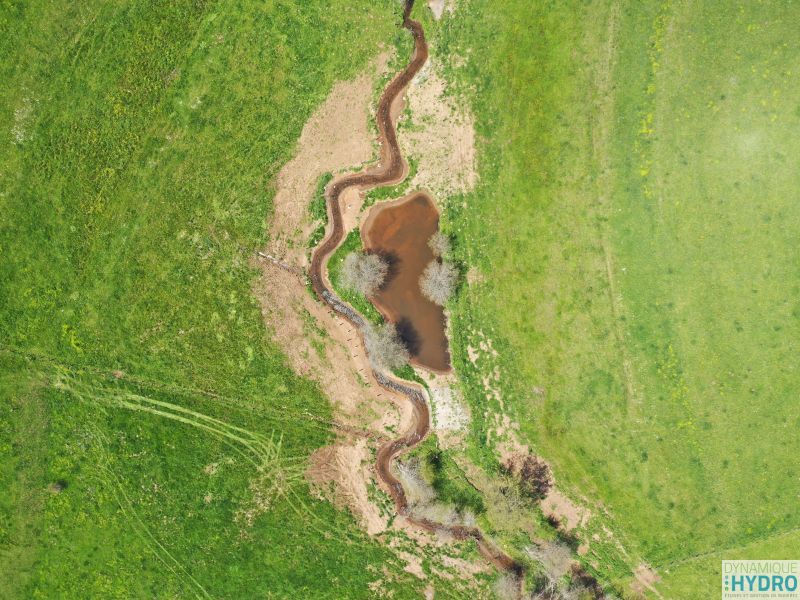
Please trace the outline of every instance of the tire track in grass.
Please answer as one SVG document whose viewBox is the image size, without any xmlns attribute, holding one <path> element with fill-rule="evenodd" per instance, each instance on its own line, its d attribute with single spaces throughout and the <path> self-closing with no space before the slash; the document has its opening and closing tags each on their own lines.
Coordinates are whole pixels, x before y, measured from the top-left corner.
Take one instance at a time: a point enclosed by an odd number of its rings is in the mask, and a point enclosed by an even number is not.
<svg viewBox="0 0 800 600">
<path fill-rule="evenodd" d="M 146 548 L 161 562 L 182 582 L 189 587 L 194 587 L 196 591 L 195 598 L 214 598 L 211 594 L 197 581 L 180 561 L 174 557 L 164 545 L 159 541 L 136 511 L 133 503 L 126 493 L 119 477 L 108 465 L 111 455 L 107 447 L 107 437 L 97 427 L 92 427 L 93 437 L 103 458 L 103 462 L 96 465 L 102 474 L 97 476 L 107 489 L 111 490 L 115 500 L 127 522 L 134 530 L 144 543 Z"/>
<path fill-rule="evenodd" d="M 175 421 L 208 433 L 219 439 L 254 468 L 257 474 L 254 481 L 267 486 L 264 499 L 269 506 L 282 501 L 311 528 L 322 536 L 337 535 L 356 541 L 361 540 L 361 535 L 333 525 L 320 517 L 309 507 L 298 488 L 305 480 L 308 456 L 302 455 L 292 456 L 283 454 L 283 435 L 276 436 L 274 430 L 268 436 L 226 422 L 206 414 L 171 403 L 131 393 L 122 393 L 102 387 L 95 387 L 79 381 L 73 375 L 63 375 L 54 383 L 55 388 L 73 395 L 83 401 L 91 403 L 105 412 L 110 408 L 120 408 L 134 412 L 141 412 Z M 316 525 L 309 524 L 308 520 L 315 521 Z"/>
<path fill-rule="evenodd" d="M 280 473 L 284 478 L 290 475 L 296 477 L 304 475 L 307 456 L 287 456 L 282 453 L 283 441 L 282 433 L 276 437 L 274 431 L 268 436 L 226 422 L 203 413 L 168 402 L 151 398 L 128 392 L 121 393 L 114 390 L 107 390 L 107 394 L 100 393 L 94 388 L 71 377 L 60 377 L 53 386 L 58 389 L 67 392 L 84 401 L 88 401 L 105 408 L 120 408 L 135 412 L 143 412 L 178 422 L 208 433 L 219 439 L 255 468 L 261 474 L 269 472 L 276 474 Z"/>
<path fill-rule="evenodd" d="M 266 419 L 283 423 L 293 423 L 297 419 L 305 420 L 309 425 L 325 431 L 334 428 L 348 435 L 370 439 L 384 439 L 381 435 L 337 422 L 314 414 L 308 411 L 296 411 L 283 406 L 279 408 L 269 405 L 253 403 L 246 399 L 230 397 L 207 390 L 183 386 L 145 377 L 125 373 L 120 380 L 137 386 L 190 398 L 201 397 L 238 410 L 245 409 Z M 48 365 L 60 374 L 71 373 L 92 374 L 101 378 L 106 378 L 115 371 L 112 367 L 98 367 L 70 364 L 54 358 L 46 353 L 0 344 L 0 353 L 16 356 L 30 362 L 37 361 Z"/>
</svg>

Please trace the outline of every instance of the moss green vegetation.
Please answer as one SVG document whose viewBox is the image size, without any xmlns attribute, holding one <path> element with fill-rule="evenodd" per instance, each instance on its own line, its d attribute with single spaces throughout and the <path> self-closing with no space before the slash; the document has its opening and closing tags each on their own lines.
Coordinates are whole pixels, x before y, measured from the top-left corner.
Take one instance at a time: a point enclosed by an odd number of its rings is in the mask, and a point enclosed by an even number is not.
<svg viewBox="0 0 800 600">
<path fill-rule="evenodd" d="M 312 217 L 318 224 L 308 241 L 309 248 L 315 248 L 324 237 L 325 232 L 328 221 L 327 202 L 325 196 L 325 188 L 334 176 L 329 172 L 320 176 L 318 180 L 314 196 L 309 206 L 309 211 Z"/>
<path fill-rule="evenodd" d="M 412 157 L 408 159 L 409 165 L 409 169 L 407 177 L 397 185 L 380 187 L 369 190 L 366 194 L 362 209 L 365 210 L 374 204 L 375 202 L 383 200 L 396 199 L 401 197 L 408 193 L 411 181 L 414 177 L 418 168 L 418 161 Z"/>
<path fill-rule="evenodd" d="M 452 58 L 446 71 L 457 92 L 470 102 L 478 120 L 481 182 L 475 191 L 448 204 L 444 226 L 455 235 L 458 258 L 483 274 L 483 281 L 467 287 L 453 305 L 454 357 L 473 409 L 472 454 L 480 458 L 492 440 L 497 399 L 487 396 L 482 379 L 498 367 L 504 408 L 521 426 L 520 436 L 551 461 L 560 487 L 596 501 L 597 521 L 606 523 L 631 556 L 625 560 L 601 555 L 600 575 L 625 589 L 635 561 L 647 561 L 661 574 L 663 588 L 680 597 L 709 597 L 717 592 L 720 554 L 792 558 L 800 549 L 797 536 L 785 534 L 800 526 L 796 503 L 799 374 L 794 367 L 800 330 L 799 279 L 796 242 L 800 228 L 798 149 L 797 144 L 800 42 L 795 34 L 800 10 L 786 2 L 494 2 L 470 0 L 440 25 L 435 40 L 439 56 Z M 484 351 L 473 365 L 466 352 L 490 340 L 499 357 Z"/>
<path fill-rule="evenodd" d="M 200 2 L 5 2 L 0 5 L 0 295 L 0 594 L 3 598 L 148 597 L 373 597 L 373 581 L 395 597 L 419 597 L 423 586 L 389 550 L 361 532 L 351 516 L 310 495 L 304 476 L 308 453 L 329 440 L 330 407 L 316 386 L 295 376 L 266 334 L 251 287 L 257 272 L 249 265 L 255 249 L 263 243 L 274 175 L 291 156 L 303 124 L 336 80 L 353 76 L 396 32 L 398 12 L 395 2 L 303 1 L 224 3 Z"/>
<path fill-rule="evenodd" d="M 469 482 L 463 472 L 446 450 L 440 448 L 436 437 L 433 433 L 420 446 L 418 452 L 421 458 L 423 468 L 422 473 L 436 491 L 438 496 L 443 502 L 452 504 L 460 511 L 469 510 L 477 515 L 483 513 L 485 509 L 482 496 Z"/>
</svg>

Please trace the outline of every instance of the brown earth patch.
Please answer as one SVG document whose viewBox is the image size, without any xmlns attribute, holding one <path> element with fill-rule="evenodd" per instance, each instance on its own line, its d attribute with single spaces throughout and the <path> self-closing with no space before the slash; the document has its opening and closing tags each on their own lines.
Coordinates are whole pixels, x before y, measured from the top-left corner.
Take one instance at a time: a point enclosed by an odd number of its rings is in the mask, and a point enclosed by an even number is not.
<svg viewBox="0 0 800 600">
<path fill-rule="evenodd" d="M 592 515 L 591 511 L 587 507 L 579 506 L 553 486 L 541 503 L 541 508 L 545 515 L 557 519 L 563 529 L 567 531 L 573 531 L 577 526 L 585 527 Z"/>
<path fill-rule="evenodd" d="M 550 489 L 540 505 L 545 516 L 555 519 L 564 531 L 571 532 L 578 527 L 585 528 L 592 516 L 591 510 L 585 506 L 579 505 L 557 489 L 554 485 Z M 526 445 L 519 442 L 513 430 L 519 430 L 519 425 L 504 416 L 503 425 L 499 430 L 498 435 L 502 437 L 497 443 L 496 447 L 502 463 L 512 462 L 516 458 L 530 454 L 530 448 Z"/>
<path fill-rule="evenodd" d="M 445 7 L 445 0 L 428 0 L 427 4 L 432 12 L 434 17 L 436 20 L 440 19 L 444 11 Z"/>
<path fill-rule="evenodd" d="M 664 597 L 656 590 L 655 586 L 661 579 L 659 575 L 652 568 L 645 564 L 640 564 L 636 569 L 634 573 L 634 580 L 631 586 L 632 591 L 644 598 L 646 590 L 654 593 L 658 598 Z"/>
<path fill-rule="evenodd" d="M 427 579 L 423 569 L 421 557 L 401 550 L 395 550 L 395 554 L 407 564 L 404 568 L 405 571 L 414 575 L 420 579 Z"/>
<path fill-rule="evenodd" d="M 468 109 L 456 105 L 453 99 L 447 96 L 445 82 L 430 60 L 409 86 L 407 100 L 411 115 L 410 123 L 398 130 L 398 138 L 404 155 L 414 157 L 417 161 L 417 172 L 411 182 L 411 189 L 426 188 L 441 202 L 449 196 L 470 191 L 477 183 L 474 118 Z"/>
<path fill-rule="evenodd" d="M 277 177 L 277 190 L 274 201 L 274 214 L 271 222 L 270 241 L 267 251 L 293 265 L 306 266 L 308 262 L 305 243 L 314 227 L 308 209 L 318 178 L 325 172 L 337 173 L 343 169 L 353 168 L 373 159 L 373 137 L 369 130 L 369 116 L 374 80 L 387 69 L 389 54 L 384 52 L 363 72 L 354 79 L 336 83 L 327 98 L 305 125 L 297 145 L 297 152 L 294 158 L 286 164 Z"/>
<path fill-rule="evenodd" d="M 466 279 L 467 283 L 470 287 L 475 286 L 482 283 L 486 280 L 485 276 L 476 266 L 471 266 L 468 271 L 466 275 Z"/>
<path fill-rule="evenodd" d="M 433 14 L 435 20 L 439 20 L 443 15 L 445 11 L 452 13 L 455 9 L 455 0 L 428 0 L 427 4 Z"/>
<path fill-rule="evenodd" d="M 432 429 L 437 435 L 440 445 L 443 449 L 452 447 L 463 448 L 471 416 L 469 408 L 462 395 L 457 376 L 454 371 L 444 375 L 436 375 L 419 370 L 419 374 L 426 382 L 429 390 L 432 413 Z"/>
<path fill-rule="evenodd" d="M 411 412 L 404 403 L 392 404 L 392 393 L 380 388 L 373 377 L 369 362 L 363 354 L 357 333 L 342 319 L 329 312 L 309 295 L 303 280 L 264 259 L 260 264 L 263 275 L 256 285 L 255 292 L 261 303 L 262 314 L 272 336 L 285 353 L 295 371 L 300 375 L 318 382 L 333 404 L 338 421 L 350 427 L 364 429 L 379 434 L 388 433 L 387 427 L 406 427 L 411 418 Z"/>
<path fill-rule="evenodd" d="M 372 473 L 369 448 L 365 439 L 361 439 L 350 445 L 342 443 L 318 449 L 310 458 L 310 464 L 306 474 L 312 486 L 320 496 L 326 498 L 339 508 L 349 508 L 370 536 L 380 533 L 388 527 L 388 520 L 369 499 L 366 482 L 371 481 Z"/>
</svg>

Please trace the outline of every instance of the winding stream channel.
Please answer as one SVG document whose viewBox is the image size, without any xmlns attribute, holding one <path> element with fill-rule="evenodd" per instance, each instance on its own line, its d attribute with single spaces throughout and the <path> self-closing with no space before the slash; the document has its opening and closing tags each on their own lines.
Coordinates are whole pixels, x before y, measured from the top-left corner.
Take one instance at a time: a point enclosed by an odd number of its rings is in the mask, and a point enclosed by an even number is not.
<svg viewBox="0 0 800 600">
<path fill-rule="evenodd" d="M 309 272 L 314 293 L 362 333 L 367 324 L 366 320 L 356 311 L 337 296 L 327 278 L 327 261 L 342 242 L 345 236 L 340 198 L 348 188 L 355 187 L 362 192 L 375 187 L 398 183 L 406 177 L 407 167 L 402 157 L 392 116 L 392 105 L 404 92 L 406 88 L 428 59 L 428 49 L 421 23 L 409 18 L 414 0 L 406 0 L 402 26 L 412 33 L 414 40 L 414 51 L 410 63 L 393 78 L 381 95 L 376 114 L 380 145 L 380 159 L 378 165 L 340 178 L 329 185 L 325 192 L 331 226 L 326 238 L 314 249 Z M 410 509 L 405 491 L 401 483 L 392 473 L 392 463 L 398 455 L 420 443 L 430 431 L 430 415 L 424 387 L 401 380 L 373 368 L 374 376 L 380 385 L 405 397 L 413 408 L 412 425 L 402 436 L 383 445 L 377 452 L 376 472 L 390 493 L 398 512 L 414 525 L 429 532 L 445 531 L 457 539 L 475 539 L 481 554 L 497 567 L 511 573 L 521 582 L 523 566 L 491 543 L 478 528 L 460 525 L 447 525 L 424 518 L 415 517 Z"/>
</svg>

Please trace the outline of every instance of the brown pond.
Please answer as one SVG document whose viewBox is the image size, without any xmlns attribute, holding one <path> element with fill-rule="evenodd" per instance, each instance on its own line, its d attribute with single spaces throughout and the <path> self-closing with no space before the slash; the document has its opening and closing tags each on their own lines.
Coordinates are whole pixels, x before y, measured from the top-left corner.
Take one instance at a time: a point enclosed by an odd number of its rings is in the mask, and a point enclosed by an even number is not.
<svg viewBox="0 0 800 600">
<path fill-rule="evenodd" d="M 385 256 L 389 260 L 390 268 L 386 283 L 371 300 L 386 319 L 395 323 L 412 356 L 413 363 L 431 370 L 443 372 L 450 369 L 450 359 L 445 329 L 445 318 L 443 309 L 423 296 L 420 289 L 419 280 L 427 265 L 435 258 L 428 244 L 429 237 L 438 230 L 439 214 L 430 196 L 423 192 L 415 192 L 398 200 L 376 204 L 370 211 L 360 231 L 365 249 Z"/>
</svg>

